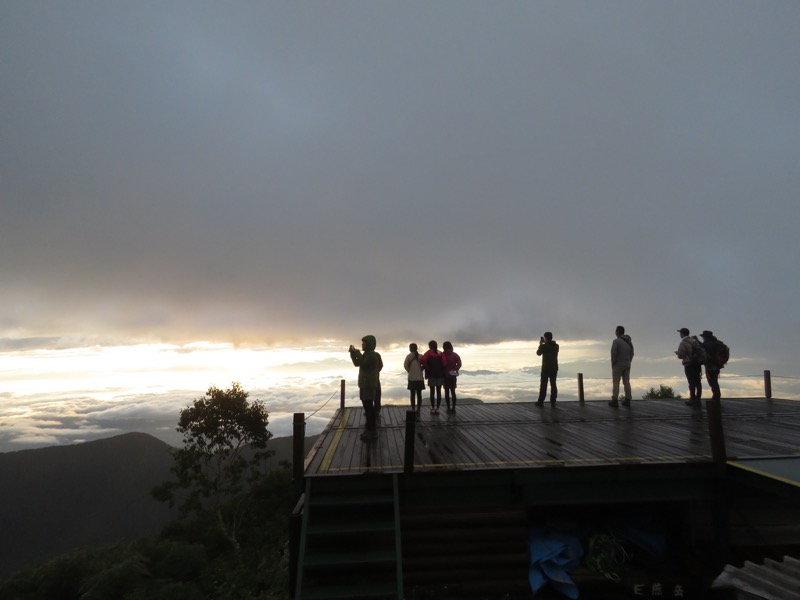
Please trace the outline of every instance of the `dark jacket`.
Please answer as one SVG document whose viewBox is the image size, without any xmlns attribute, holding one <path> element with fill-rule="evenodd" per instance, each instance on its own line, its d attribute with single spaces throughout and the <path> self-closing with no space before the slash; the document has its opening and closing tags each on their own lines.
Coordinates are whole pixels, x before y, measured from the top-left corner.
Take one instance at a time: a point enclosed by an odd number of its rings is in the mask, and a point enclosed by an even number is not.
<svg viewBox="0 0 800 600">
<path fill-rule="evenodd" d="M 558 359 L 559 345 L 553 340 L 541 342 L 537 350 L 537 355 L 542 357 L 542 372 L 554 372 L 558 371 Z"/>
<path fill-rule="evenodd" d="M 429 349 L 423 356 L 422 361 L 422 365 L 425 372 L 426 378 L 431 378 L 440 379 L 444 377 L 444 373 L 443 355 L 440 353 Z"/>
<path fill-rule="evenodd" d="M 379 383 L 379 369 L 380 361 L 378 355 L 375 351 L 376 343 L 376 338 L 370 334 L 361 339 L 365 346 L 363 354 L 357 349 L 350 353 L 353 364 L 359 367 L 358 385 L 360 389 L 374 389 L 378 387 Z"/>
<path fill-rule="evenodd" d="M 701 343 L 707 354 L 707 359 L 705 365 L 706 371 L 719 371 L 720 369 L 717 362 L 718 340 L 715 336 L 711 336 L 707 337 L 704 337 Z"/>
</svg>

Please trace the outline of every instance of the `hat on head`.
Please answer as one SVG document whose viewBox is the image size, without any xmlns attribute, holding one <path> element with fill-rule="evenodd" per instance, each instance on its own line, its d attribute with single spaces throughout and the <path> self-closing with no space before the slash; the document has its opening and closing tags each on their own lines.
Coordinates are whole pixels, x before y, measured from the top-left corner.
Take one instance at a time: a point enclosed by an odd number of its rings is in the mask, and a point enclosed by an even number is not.
<svg viewBox="0 0 800 600">
<path fill-rule="evenodd" d="M 708 330 L 704 330 L 701 334 L 701 336 L 705 338 L 708 337 L 713 337 L 713 332 L 712 332 Z"/>
<path fill-rule="evenodd" d="M 685 328 L 678 329 L 677 331 L 684 337 L 689 335 L 690 334 L 690 330 L 689 329 L 684 327 Z"/>
</svg>

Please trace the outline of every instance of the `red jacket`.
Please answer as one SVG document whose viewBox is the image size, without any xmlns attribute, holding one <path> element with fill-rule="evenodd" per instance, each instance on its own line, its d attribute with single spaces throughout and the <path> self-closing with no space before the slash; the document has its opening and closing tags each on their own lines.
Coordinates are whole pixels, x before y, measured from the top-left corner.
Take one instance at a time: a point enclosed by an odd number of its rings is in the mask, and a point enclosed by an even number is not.
<svg viewBox="0 0 800 600">
<path fill-rule="evenodd" d="M 440 353 L 429 349 L 422 357 L 422 365 L 428 378 L 444 378 L 444 372 L 443 355 Z"/>
</svg>

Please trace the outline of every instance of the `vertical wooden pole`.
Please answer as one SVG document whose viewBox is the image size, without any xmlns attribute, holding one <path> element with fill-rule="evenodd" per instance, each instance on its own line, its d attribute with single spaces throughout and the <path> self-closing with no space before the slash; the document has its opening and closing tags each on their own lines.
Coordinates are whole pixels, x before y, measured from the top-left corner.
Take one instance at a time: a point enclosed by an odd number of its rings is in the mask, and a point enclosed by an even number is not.
<svg viewBox="0 0 800 600">
<path fill-rule="evenodd" d="M 580 403 L 584 403 L 585 397 L 584 392 L 583 373 L 578 373 L 578 397 Z"/>
<path fill-rule="evenodd" d="M 719 400 L 712 399 L 706 401 L 706 408 L 708 419 L 712 458 L 713 462 L 723 463 L 727 460 L 725 443 L 723 427 L 721 415 L 721 404 Z"/>
<path fill-rule="evenodd" d="M 771 374 L 770 370 L 764 370 L 764 378 L 765 398 L 772 398 L 771 378 Z"/>
<path fill-rule="evenodd" d="M 404 473 L 409 474 L 413 473 L 414 463 L 415 435 L 416 414 L 414 410 L 406 411 L 405 443 L 404 441 Z"/>
<path fill-rule="evenodd" d="M 298 575 L 299 551 L 301 543 L 302 524 L 304 505 L 304 496 L 301 496 L 289 517 L 289 598 L 295 598 L 296 587 Z"/>
<path fill-rule="evenodd" d="M 343 409 L 345 408 L 345 381 L 343 378 L 340 382 L 340 408 Z"/>
<path fill-rule="evenodd" d="M 303 493 L 304 483 L 305 435 L 305 426 L 304 413 L 294 413 L 293 418 L 293 480 L 298 496 Z"/>
</svg>

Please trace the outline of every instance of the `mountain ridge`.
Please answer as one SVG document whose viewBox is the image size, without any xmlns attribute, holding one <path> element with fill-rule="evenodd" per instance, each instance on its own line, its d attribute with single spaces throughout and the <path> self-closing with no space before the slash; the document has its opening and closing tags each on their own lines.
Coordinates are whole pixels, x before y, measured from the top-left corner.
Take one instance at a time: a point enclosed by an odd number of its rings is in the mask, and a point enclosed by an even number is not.
<svg viewBox="0 0 800 600">
<path fill-rule="evenodd" d="M 148 434 L 134 432 L 77 444 L 0 453 L 0 577 L 4 577 L 22 568 L 30 567 L 82 546 L 98 543 L 115 543 L 158 534 L 165 525 L 179 516 L 177 511 L 151 497 L 151 488 L 172 478 L 170 470 L 173 462 L 170 445 Z M 292 461 L 292 437 L 271 438 L 268 448 L 276 452 L 268 464 L 273 467 L 283 460 Z M 306 453 L 317 437 L 311 437 L 305 440 Z"/>
</svg>

